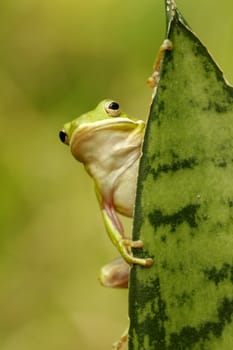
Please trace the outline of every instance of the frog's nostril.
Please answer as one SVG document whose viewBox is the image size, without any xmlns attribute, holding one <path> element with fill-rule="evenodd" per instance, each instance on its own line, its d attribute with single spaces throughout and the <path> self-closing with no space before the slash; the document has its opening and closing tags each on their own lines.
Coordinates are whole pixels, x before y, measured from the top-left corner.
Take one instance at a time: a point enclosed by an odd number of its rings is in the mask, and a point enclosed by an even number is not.
<svg viewBox="0 0 233 350">
<path fill-rule="evenodd" d="M 65 131 L 63 130 L 62 129 L 59 133 L 59 137 L 62 142 L 65 143 L 66 143 L 66 136 L 67 136 Z"/>
</svg>

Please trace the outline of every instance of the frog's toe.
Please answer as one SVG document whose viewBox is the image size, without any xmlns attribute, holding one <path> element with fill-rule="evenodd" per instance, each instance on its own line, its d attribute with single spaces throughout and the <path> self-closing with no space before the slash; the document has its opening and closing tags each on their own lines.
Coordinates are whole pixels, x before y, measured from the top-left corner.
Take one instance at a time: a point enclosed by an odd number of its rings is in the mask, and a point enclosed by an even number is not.
<svg viewBox="0 0 233 350">
<path fill-rule="evenodd" d="M 124 246 L 134 248 L 142 248 L 143 246 L 143 242 L 140 240 L 134 241 L 130 239 L 122 239 L 121 241 Z"/>
<path fill-rule="evenodd" d="M 140 258 L 132 257 L 132 263 L 135 264 L 145 267 L 150 267 L 153 263 L 153 259 L 151 258 Z"/>
<path fill-rule="evenodd" d="M 134 264 L 139 265 L 145 267 L 150 267 L 153 263 L 153 259 L 151 258 L 138 258 L 131 255 L 130 254 L 127 258 L 127 262 L 130 264 Z"/>
<path fill-rule="evenodd" d="M 131 265 L 133 264 L 137 264 L 142 266 L 147 267 L 151 266 L 153 262 L 153 259 L 149 258 L 142 258 L 134 257 L 131 253 L 130 249 L 128 249 L 129 247 L 132 248 L 140 248 L 143 246 L 143 242 L 139 240 L 140 241 L 133 241 L 129 239 L 124 239 L 126 238 L 119 240 L 117 244 L 118 248 L 119 251 L 121 255 L 126 262 Z"/>
<path fill-rule="evenodd" d="M 143 243 L 141 240 L 136 240 L 138 241 L 131 241 L 131 247 L 134 248 L 142 248 L 144 244 Z"/>
<path fill-rule="evenodd" d="M 153 259 L 151 258 L 147 258 L 143 260 L 145 260 L 145 265 L 143 266 L 147 267 L 150 267 L 153 263 Z"/>
</svg>

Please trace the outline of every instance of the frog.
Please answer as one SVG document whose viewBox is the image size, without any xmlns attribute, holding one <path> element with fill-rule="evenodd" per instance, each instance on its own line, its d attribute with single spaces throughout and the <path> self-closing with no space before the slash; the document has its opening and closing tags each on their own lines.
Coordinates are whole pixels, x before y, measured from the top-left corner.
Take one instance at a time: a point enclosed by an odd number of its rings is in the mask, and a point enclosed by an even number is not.
<svg viewBox="0 0 233 350">
<path fill-rule="evenodd" d="M 102 215 L 106 231 L 110 239 L 117 249 L 121 257 L 115 260 L 103 268 L 100 276 L 100 280 L 103 285 L 110 286 L 123 287 L 127 286 L 129 267 L 135 264 L 145 267 L 149 267 L 153 264 L 153 259 L 149 257 L 141 258 L 133 256 L 132 252 L 132 248 L 142 248 L 144 243 L 140 240 L 133 240 L 125 235 L 124 229 L 118 214 L 133 218 L 139 163 L 142 153 L 142 146 L 145 129 L 145 122 L 129 115 L 122 111 L 118 102 L 109 99 L 105 99 L 99 103 L 95 109 L 83 114 L 70 122 L 66 123 L 63 128 L 59 133 L 60 140 L 70 147 L 70 151 L 74 158 L 83 164 L 85 169 L 94 181 L 96 195 Z"/>
</svg>

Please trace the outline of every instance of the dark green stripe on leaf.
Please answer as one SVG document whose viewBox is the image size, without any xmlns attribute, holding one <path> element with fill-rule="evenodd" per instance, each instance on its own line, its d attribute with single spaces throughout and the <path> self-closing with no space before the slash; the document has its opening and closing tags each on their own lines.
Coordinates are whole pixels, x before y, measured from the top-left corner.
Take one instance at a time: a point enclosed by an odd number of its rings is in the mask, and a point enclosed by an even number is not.
<svg viewBox="0 0 233 350">
<path fill-rule="evenodd" d="M 213 336 L 217 338 L 220 338 L 224 329 L 227 324 L 231 323 L 232 319 L 233 311 L 233 299 L 224 298 L 217 310 L 217 321 L 208 321 L 202 324 L 198 328 L 188 326 L 184 326 L 179 333 L 171 333 L 170 338 L 169 346 L 164 348 L 168 350 L 181 349 L 193 349 L 196 344 L 199 344 L 199 349 L 211 349 L 211 345 L 208 347 L 205 345 L 209 340 L 211 344 L 211 337 Z"/>
<path fill-rule="evenodd" d="M 215 267 L 216 266 L 204 270 L 204 274 L 205 274 L 209 281 L 213 281 L 216 285 L 217 286 L 222 282 L 225 280 L 227 280 L 231 281 L 232 284 L 233 282 L 233 265 L 232 265 L 225 263 L 219 268 Z"/>
<path fill-rule="evenodd" d="M 164 164 L 160 165 L 159 163 L 157 170 L 153 169 L 154 168 L 150 169 L 150 171 L 153 175 L 154 179 L 155 179 L 163 173 L 175 172 L 176 171 L 187 169 L 192 169 L 197 165 L 197 161 L 196 159 L 192 157 L 192 158 L 172 161 L 170 164 Z"/>
<path fill-rule="evenodd" d="M 171 229 L 171 232 L 174 232 L 177 226 L 183 223 L 183 222 L 187 222 L 190 227 L 193 228 L 197 227 L 197 223 L 196 218 L 197 211 L 200 206 L 201 205 L 191 204 L 170 215 L 164 214 L 159 210 L 155 210 L 151 213 L 148 216 L 151 224 L 155 229 L 155 230 L 160 226 L 170 225 Z"/>
</svg>

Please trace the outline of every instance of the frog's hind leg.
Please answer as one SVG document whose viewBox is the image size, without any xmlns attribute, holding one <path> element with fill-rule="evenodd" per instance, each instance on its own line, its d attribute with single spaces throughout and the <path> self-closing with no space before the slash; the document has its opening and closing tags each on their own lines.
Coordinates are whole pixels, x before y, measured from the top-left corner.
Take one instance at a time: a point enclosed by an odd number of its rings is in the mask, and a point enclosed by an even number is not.
<svg viewBox="0 0 233 350">
<path fill-rule="evenodd" d="M 101 284 L 105 287 L 112 288 L 128 288 L 128 283 L 130 270 L 130 266 L 127 262 L 126 264 L 125 260 L 121 257 L 115 259 L 106 265 L 102 267 L 99 279 Z"/>
</svg>

